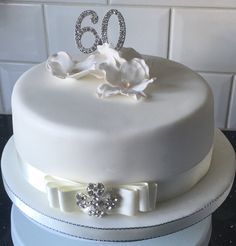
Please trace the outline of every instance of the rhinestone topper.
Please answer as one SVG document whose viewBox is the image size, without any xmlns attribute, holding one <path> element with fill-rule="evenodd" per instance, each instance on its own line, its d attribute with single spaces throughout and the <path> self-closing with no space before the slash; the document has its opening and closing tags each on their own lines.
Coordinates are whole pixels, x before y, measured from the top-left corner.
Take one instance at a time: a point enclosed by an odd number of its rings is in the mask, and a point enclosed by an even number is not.
<svg viewBox="0 0 236 246">
<path fill-rule="evenodd" d="M 118 41 L 115 47 L 116 50 L 120 50 L 123 46 L 125 40 L 126 34 L 126 28 L 125 21 L 123 16 L 119 11 L 115 9 L 110 9 L 105 15 L 102 21 L 101 33 L 101 37 L 99 36 L 97 32 L 94 28 L 89 26 L 84 27 L 80 27 L 85 17 L 90 16 L 91 22 L 95 25 L 98 21 L 98 16 L 96 12 L 92 10 L 87 10 L 82 12 L 80 16 L 78 17 L 75 28 L 75 38 L 77 46 L 80 50 L 82 52 L 88 54 L 93 52 L 97 49 L 97 45 L 99 45 L 105 43 L 109 43 L 108 38 L 108 29 L 109 21 L 111 17 L 113 14 L 117 16 L 120 29 L 119 32 L 119 36 Z M 81 41 L 82 37 L 86 32 L 90 32 L 94 35 L 95 39 L 93 44 L 92 46 L 88 48 L 84 47 Z"/>
</svg>

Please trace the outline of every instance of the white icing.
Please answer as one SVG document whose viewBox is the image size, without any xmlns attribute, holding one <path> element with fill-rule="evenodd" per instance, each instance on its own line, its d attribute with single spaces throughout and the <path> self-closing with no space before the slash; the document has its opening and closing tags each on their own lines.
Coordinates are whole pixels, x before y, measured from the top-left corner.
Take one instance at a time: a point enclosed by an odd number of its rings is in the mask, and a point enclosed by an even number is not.
<svg viewBox="0 0 236 246">
<path fill-rule="evenodd" d="M 213 139 L 213 103 L 211 91 L 202 78 L 184 66 L 161 58 L 153 58 L 146 61 L 150 68 L 150 77 L 158 77 L 158 86 L 154 83 L 146 89 L 150 99 L 135 104 L 132 99 L 119 96 L 102 100 L 98 99 L 95 93 L 96 87 L 105 81 L 89 76 L 83 77 L 79 82 L 73 78 L 68 78 L 63 80 L 51 75 L 46 69 L 44 63 L 36 66 L 22 76 L 15 85 L 12 100 L 14 136 L 17 149 L 22 158 L 44 172 L 71 180 L 79 180 L 86 183 L 93 182 L 113 183 L 114 184 L 148 181 L 163 182 L 192 168 L 203 159 L 210 150 Z"/>
</svg>

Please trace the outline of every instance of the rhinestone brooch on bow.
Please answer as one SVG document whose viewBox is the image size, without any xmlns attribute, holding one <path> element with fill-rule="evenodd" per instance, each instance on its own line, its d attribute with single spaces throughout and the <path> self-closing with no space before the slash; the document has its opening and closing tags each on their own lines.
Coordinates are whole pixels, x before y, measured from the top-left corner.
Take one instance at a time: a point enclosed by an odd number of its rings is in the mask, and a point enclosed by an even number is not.
<svg viewBox="0 0 236 246">
<path fill-rule="evenodd" d="M 104 184 L 100 183 L 95 184 L 93 183 L 89 183 L 86 190 L 88 194 L 81 193 L 77 193 L 76 198 L 78 207 L 91 216 L 100 217 L 100 218 L 107 214 L 107 212 L 118 207 L 120 203 L 121 199 L 118 194 L 116 194 L 112 191 L 106 191 L 105 188 Z"/>
</svg>

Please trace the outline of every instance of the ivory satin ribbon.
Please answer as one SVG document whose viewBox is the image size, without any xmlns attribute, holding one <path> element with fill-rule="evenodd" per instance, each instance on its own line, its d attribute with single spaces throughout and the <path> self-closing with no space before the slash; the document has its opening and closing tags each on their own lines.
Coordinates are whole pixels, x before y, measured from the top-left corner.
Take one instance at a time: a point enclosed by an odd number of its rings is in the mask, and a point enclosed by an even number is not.
<svg viewBox="0 0 236 246">
<path fill-rule="evenodd" d="M 213 147 L 212 147 L 209 152 L 202 161 L 195 165 L 192 169 L 161 182 L 143 182 L 128 184 L 117 185 L 113 187 L 107 187 L 108 189 L 112 189 L 122 198 L 118 208 L 116 208 L 108 213 L 116 213 L 131 216 L 136 214 L 139 212 L 145 212 L 154 210 L 157 203 L 174 197 L 191 189 L 207 172 L 210 166 Z M 76 193 L 86 193 L 86 188 L 88 184 L 69 180 L 54 176 L 41 171 L 25 161 L 18 154 L 18 158 L 22 169 L 23 174 L 28 183 L 37 189 L 47 194 L 47 198 L 50 206 L 54 208 L 58 208 L 62 211 L 65 212 L 82 211 L 76 204 Z"/>
</svg>

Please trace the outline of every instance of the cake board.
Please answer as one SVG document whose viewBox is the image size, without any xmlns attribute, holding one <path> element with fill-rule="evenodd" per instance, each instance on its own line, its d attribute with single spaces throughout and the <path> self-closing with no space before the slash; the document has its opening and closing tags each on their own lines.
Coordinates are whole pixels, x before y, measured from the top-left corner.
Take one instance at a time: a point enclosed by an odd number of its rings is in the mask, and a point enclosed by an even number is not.
<svg viewBox="0 0 236 246">
<path fill-rule="evenodd" d="M 50 208 L 44 193 L 38 191 L 29 185 L 20 174 L 20 169 L 17 160 L 13 138 L 8 143 L 4 151 L 2 159 L 2 171 L 5 188 L 9 196 L 17 207 L 25 214 L 33 220 L 49 229 L 69 235 L 74 237 L 99 241 L 120 242 L 134 241 L 154 238 L 159 237 L 176 232 L 196 224 L 210 215 L 220 206 L 227 196 L 231 188 L 233 182 L 235 171 L 235 154 L 233 148 L 223 134 L 218 130 L 216 130 L 213 156 L 211 166 L 206 176 L 194 187 L 189 191 L 177 197 L 157 205 L 158 207 L 155 211 L 138 215 L 133 217 L 114 215 L 105 217 L 102 219 L 92 218 L 82 213 L 63 213 L 56 209 Z"/>
<path fill-rule="evenodd" d="M 52 231 L 47 229 L 32 221 L 28 218 L 18 209 L 13 204 L 11 215 L 11 230 L 13 242 L 15 246 L 39 246 L 43 245 L 72 246 L 109 246 L 113 245 L 118 246 L 171 246 L 207 246 L 210 239 L 211 231 L 211 215 L 202 221 L 190 227 L 175 233 L 168 235 L 156 238 L 141 241 L 129 242 L 118 242 L 114 243 L 108 242 L 99 242 L 88 240 L 79 239 L 63 235 Z"/>
</svg>

